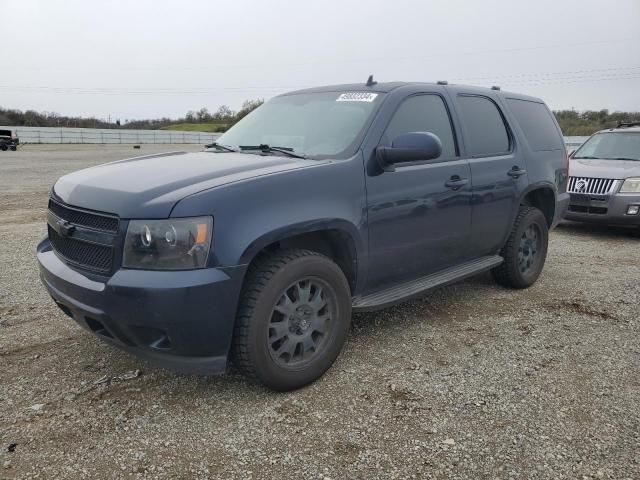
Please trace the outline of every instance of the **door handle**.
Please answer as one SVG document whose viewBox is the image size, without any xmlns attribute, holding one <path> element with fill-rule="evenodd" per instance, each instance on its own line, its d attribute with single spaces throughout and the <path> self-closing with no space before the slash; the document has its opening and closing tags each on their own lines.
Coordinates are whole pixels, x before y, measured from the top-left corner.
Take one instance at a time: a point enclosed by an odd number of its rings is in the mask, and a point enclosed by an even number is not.
<svg viewBox="0 0 640 480">
<path fill-rule="evenodd" d="M 521 168 L 517 166 L 513 166 L 512 169 L 507 172 L 507 175 L 511 176 L 511 177 L 516 179 L 525 174 L 526 174 L 526 170 Z"/>
<path fill-rule="evenodd" d="M 445 186 L 453 190 L 457 190 L 468 183 L 468 179 L 464 179 L 457 175 L 453 175 L 446 183 L 445 181 Z"/>
</svg>

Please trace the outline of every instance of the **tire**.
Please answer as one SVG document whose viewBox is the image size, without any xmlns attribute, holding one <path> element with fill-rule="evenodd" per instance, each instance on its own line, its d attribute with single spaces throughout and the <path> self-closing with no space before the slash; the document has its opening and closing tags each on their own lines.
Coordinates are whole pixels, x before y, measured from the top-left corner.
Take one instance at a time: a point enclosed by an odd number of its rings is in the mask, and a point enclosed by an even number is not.
<svg viewBox="0 0 640 480">
<path fill-rule="evenodd" d="M 17 151 L 17 147 L 14 145 L 15 146 L 11 146 L 10 149 L 12 151 Z"/>
<path fill-rule="evenodd" d="M 275 390 L 286 391 L 299 388 L 316 380 L 331 366 L 341 351 L 347 336 L 351 315 L 351 295 L 349 285 L 341 269 L 328 258 L 318 253 L 306 250 L 292 249 L 278 251 L 257 259 L 250 267 L 243 287 L 234 329 L 231 351 L 232 361 L 242 372 Z"/>
<path fill-rule="evenodd" d="M 493 277 L 500 285 L 510 288 L 522 289 L 531 286 L 538 278 L 542 271 L 546 258 L 548 246 L 548 226 L 544 214 L 538 209 L 533 207 L 521 206 L 507 241 L 499 254 L 505 259 L 501 265 L 492 270 Z"/>
<path fill-rule="evenodd" d="M 0 146 L 0 150 L 3 151 L 7 151 L 8 148 L 6 144 L 1 144 Z"/>
</svg>

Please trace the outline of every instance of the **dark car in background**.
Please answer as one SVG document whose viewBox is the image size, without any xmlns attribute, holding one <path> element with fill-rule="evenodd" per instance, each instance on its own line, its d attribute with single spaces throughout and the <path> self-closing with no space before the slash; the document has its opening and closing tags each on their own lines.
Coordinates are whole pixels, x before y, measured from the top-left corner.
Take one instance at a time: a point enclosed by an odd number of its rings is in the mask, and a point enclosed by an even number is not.
<svg viewBox="0 0 640 480">
<path fill-rule="evenodd" d="M 0 150 L 5 151 L 9 150 L 16 151 L 19 143 L 19 140 L 15 133 L 10 130 L 0 130 Z"/>
<path fill-rule="evenodd" d="M 229 358 L 245 373 L 280 391 L 296 388 L 315 380 L 333 364 L 347 337 L 352 312 L 379 309 L 489 269 L 500 285 L 523 289 L 537 281 L 545 263 L 549 230 L 561 220 L 567 208 L 568 159 L 559 127 L 546 105 L 537 98 L 491 89 L 435 83 L 376 83 L 371 79 L 365 84 L 337 85 L 293 92 L 275 97 L 242 119 L 205 152 L 150 155 L 98 166 L 64 176 L 52 187 L 48 211 L 48 236 L 36 247 L 42 282 L 59 307 L 83 327 L 109 343 L 171 369 L 202 374 L 223 373 Z"/>
<path fill-rule="evenodd" d="M 571 154 L 570 167 L 570 178 L 568 188 L 571 200 L 565 219 L 576 221 L 616 225 L 629 225 L 640 226 L 640 123 L 622 123 L 617 127 L 598 132 L 589 138 L 578 150 Z"/>
</svg>

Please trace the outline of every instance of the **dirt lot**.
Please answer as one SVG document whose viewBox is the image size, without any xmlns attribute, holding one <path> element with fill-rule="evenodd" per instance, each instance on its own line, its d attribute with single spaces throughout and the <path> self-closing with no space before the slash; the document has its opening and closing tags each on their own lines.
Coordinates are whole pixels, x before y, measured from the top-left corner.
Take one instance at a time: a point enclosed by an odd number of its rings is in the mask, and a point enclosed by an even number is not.
<svg viewBox="0 0 640 480">
<path fill-rule="evenodd" d="M 0 152 L 0 468 L 0 478 L 474 478 L 640 478 L 640 238 L 625 229 L 563 224 L 552 233 L 548 261 L 540 281 L 527 291 L 511 291 L 498 287 L 485 275 L 385 311 L 355 317 L 347 347 L 334 367 L 318 382 L 300 391 L 279 395 L 247 382 L 235 372 L 214 379 L 180 376 L 151 367 L 98 341 L 66 318 L 49 299 L 39 283 L 33 248 L 43 234 L 47 192 L 57 177 L 82 167 L 137 154 L 130 146 L 28 146 L 17 152 Z M 141 154 L 163 150 L 200 149 L 193 146 L 142 146 Z M 126 374 L 140 369 L 139 377 Z"/>
</svg>

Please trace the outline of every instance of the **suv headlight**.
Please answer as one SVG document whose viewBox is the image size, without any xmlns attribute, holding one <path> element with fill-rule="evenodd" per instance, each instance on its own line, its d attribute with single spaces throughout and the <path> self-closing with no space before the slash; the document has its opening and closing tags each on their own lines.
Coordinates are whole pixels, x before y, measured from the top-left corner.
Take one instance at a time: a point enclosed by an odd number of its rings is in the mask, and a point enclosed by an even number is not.
<svg viewBox="0 0 640 480">
<path fill-rule="evenodd" d="M 157 220 L 130 220 L 128 227 L 124 247 L 123 266 L 127 268 L 158 270 L 180 270 L 205 268 L 211 244 L 213 223 L 212 217 L 194 217 L 192 218 L 180 218 Z"/>
<path fill-rule="evenodd" d="M 640 193 L 640 178 L 627 178 L 624 182 L 620 190 L 620 193 Z"/>
</svg>

